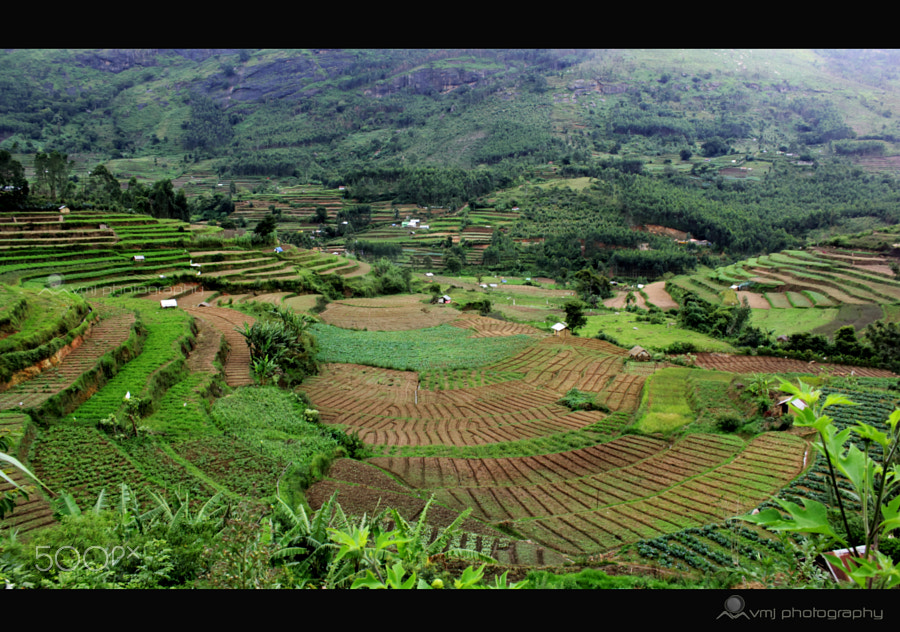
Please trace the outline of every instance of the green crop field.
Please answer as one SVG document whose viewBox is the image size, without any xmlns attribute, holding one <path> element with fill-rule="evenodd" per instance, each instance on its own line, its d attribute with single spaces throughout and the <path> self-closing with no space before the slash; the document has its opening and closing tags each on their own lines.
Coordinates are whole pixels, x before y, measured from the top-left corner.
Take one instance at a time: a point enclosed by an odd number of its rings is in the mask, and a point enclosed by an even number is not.
<svg viewBox="0 0 900 632">
<path fill-rule="evenodd" d="M 676 342 L 693 343 L 698 350 L 717 352 L 733 352 L 734 348 L 729 344 L 706 335 L 676 326 L 674 319 L 666 319 L 674 325 L 655 325 L 648 322 L 637 321 L 638 314 L 624 311 L 612 312 L 588 317 L 588 324 L 579 332 L 582 337 L 593 337 L 600 331 L 614 338 L 620 345 L 627 348 L 637 345 L 650 350 L 662 350 Z"/>
<path fill-rule="evenodd" d="M 645 413 L 636 420 L 635 428 L 647 434 L 660 433 L 666 434 L 693 421 L 694 414 L 687 400 L 688 379 L 692 371 L 686 368 L 676 367 L 662 370 L 656 373 L 650 380 L 644 391 L 644 399 L 641 404 L 641 409 Z"/>
</svg>

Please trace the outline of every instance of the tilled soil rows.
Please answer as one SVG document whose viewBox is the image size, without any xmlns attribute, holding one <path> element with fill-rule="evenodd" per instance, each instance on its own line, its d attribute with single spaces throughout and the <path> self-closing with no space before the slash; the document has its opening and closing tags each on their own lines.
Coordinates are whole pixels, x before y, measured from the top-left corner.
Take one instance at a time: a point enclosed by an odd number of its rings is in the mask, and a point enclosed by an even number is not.
<svg viewBox="0 0 900 632">
<path fill-rule="evenodd" d="M 898 377 L 893 372 L 886 370 L 866 367 L 814 362 L 767 356 L 739 356 L 717 353 L 697 353 L 695 362 L 696 366 L 703 368 L 738 373 L 810 373 L 815 374 L 825 371 L 829 371 L 838 376 L 848 376 L 852 372 L 859 377 Z"/>
<path fill-rule="evenodd" d="M 0 410 L 35 407 L 39 406 L 53 396 L 71 386 L 82 374 L 95 367 L 102 356 L 125 343 L 131 333 L 131 328 L 135 318 L 133 313 L 119 313 L 104 318 L 94 326 L 79 346 L 69 353 L 59 365 L 45 370 L 34 378 L 18 385 L 0 394 Z"/>
<path fill-rule="evenodd" d="M 224 366 L 226 383 L 232 387 L 249 385 L 253 383 L 250 373 L 250 353 L 244 338 L 235 328 L 242 328 L 244 323 L 252 326 L 256 322 L 253 317 L 230 309 L 210 306 L 211 307 L 186 307 L 185 311 L 198 318 L 202 319 L 217 331 L 223 335 L 230 346 L 230 350 Z"/>
</svg>

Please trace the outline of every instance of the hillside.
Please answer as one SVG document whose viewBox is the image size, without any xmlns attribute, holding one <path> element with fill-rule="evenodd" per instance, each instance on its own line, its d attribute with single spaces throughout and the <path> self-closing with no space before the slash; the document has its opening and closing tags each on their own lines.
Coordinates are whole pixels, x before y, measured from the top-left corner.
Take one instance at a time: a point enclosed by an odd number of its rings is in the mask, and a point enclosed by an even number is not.
<svg viewBox="0 0 900 632">
<path fill-rule="evenodd" d="M 0 454 L 11 454 L 40 478 L 40 488 L 13 462 L 0 482 L 0 529 L 1 578 L 8 586 L 115 588 L 392 588 L 544 587 L 591 583 L 581 568 L 621 587 L 824 587 L 834 580 L 811 562 L 824 550 L 859 540 L 900 562 L 888 536 L 897 526 L 859 500 L 876 482 L 883 515 L 896 516 L 898 483 L 874 463 L 862 481 L 845 462 L 875 458 L 875 445 L 897 446 L 896 399 L 900 369 L 900 182 L 897 178 L 897 51 L 761 50 L 156 50 L 16 50 L 0 51 Z M 815 418 L 839 431 L 866 450 L 816 452 Z M 102 545 L 140 547 L 138 558 L 98 567 L 86 557 Z M 832 539 L 805 538 L 810 523 Z M 778 508 L 800 516 L 802 524 L 784 522 Z M 55 553 L 49 568 L 39 564 L 44 549 Z"/>
</svg>

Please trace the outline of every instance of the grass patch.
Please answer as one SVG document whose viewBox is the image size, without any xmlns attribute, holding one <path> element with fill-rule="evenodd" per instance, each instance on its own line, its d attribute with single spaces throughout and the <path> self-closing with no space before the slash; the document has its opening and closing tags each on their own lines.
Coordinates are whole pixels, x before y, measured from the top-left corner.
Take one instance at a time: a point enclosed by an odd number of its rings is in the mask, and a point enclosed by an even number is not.
<svg viewBox="0 0 900 632">
<path fill-rule="evenodd" d="M 829 325 L 838 315 L 838 308 L 822 308 L 820 309 L 752 309 L 751 324 L 767 331 L 771 331 L 776 335 L 791 335 L 796 333 L 809 332 L 821 327 Z"/>
<path fill-rule="evenodd" d="M 354 331 L 317 323 L 311 329 L 318 342 L 320 350 L 318 357 L 319 361 L 358 364 L 398 370 L 421 371 L 436 369 L 460 369 L 480 367 L 496 362 L 519 352 L 536 341 L 533 337 L 522 335 L 491 338 L 469 338 L 470 332 L 450 325 L 446 325 L 413 331 Z"/>
<path fill-rule="evenodd" d="M 668 326 L 668 322 L 675 323 L 675 319 L 671 317 L 667 318 L 665 323 L 657 325 L 637 320 L 638 314 L 624 311 L 610 312 L 587 317 L 588 324 L 579 331 L 580 337 L 594 337 L 601 331 L 617 340 L 622 347 L 630 348 L 636 345 L 655 351 L 662 351 L 675 342 L 691 343 L 699 351 L 719 352 L 730 353 L 735 351 L 733 347 L 725 342 L 701 333 L 680 328 L 676 325 Z"/>
<path fill-rule="evenodd" d="M 661 370 L 652 376 L 645 387 L 641 408 L 644 413 L 635 424 L 635 429 L 646 434 L 659 433 L 666 434 L 693 421 L 695 416 L 687 399 L 688 378 L 693 370 L 680 367 L 674 367 Z"/>
</svg>

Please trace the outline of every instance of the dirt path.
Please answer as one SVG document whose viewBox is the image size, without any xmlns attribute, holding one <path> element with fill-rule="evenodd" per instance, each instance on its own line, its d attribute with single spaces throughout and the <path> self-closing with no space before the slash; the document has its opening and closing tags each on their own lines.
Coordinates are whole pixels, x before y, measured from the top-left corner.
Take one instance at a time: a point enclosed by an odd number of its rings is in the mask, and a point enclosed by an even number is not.
<svg viewBox="0 0 900 632">
<path fill-rule="evenodd" d="M 216 373 L 214 362 L 219 351 L 222 333 L 208 320 L 197 314 L 192 314 L 195 318 L 198 329 L 195 346 L 187 358 L 187 368 L 192 373 L 197 372 Z"/>
<path fill-rule="evenodd" d="M 224 366 L 226 383 L 231 387 L 249 385 L 253 383 L 250 373 L 250 353 L 244 338 L 235 328 L 242 327 L 244 322 L 250 325 L 255 324 L 255 319 L 239 312 L 225 308 L 211 307 L 189 307 L 184 310 L 200 320 L 204 321 L 211 329 L 224 335 L 230 347 L 229 353 Z M 205 362 L 210 351 L 208 346 L 197 360 L 198 363 Z M 213 334 L 211 338 L 216 339 Z"/>
</svg>

